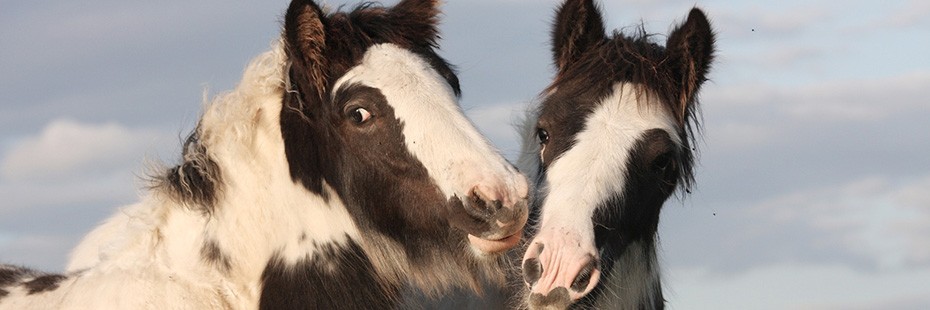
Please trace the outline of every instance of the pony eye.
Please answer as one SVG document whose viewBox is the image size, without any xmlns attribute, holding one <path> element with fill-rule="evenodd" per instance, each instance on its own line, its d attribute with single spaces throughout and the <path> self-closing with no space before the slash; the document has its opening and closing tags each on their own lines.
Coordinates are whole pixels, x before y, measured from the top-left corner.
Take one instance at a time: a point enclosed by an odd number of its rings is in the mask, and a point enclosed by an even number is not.
<svg viewBox="0 0 930 310">
<path fill-rule="evenodd" d="M 548 132 L 544 129 L 538 129 L 537 132 L 537 136 L 540 144 L 544 144 L 543 145 L 548 143 L 550 139 L 550 136 Z"/>
<path fill-rule="evenodd" d="M 363 108 L 357 108 L 353 110 L 352 110 L 349 115 L 356 124 L 362 124 L 369 120 L 372 116 L 370 112 L 367 110 Z"/>
<path fill-rule="evenodd" d="M 655 170 L 659 172 L 664 172 L 673 166 L 673 161 L 672 154 L 668 153 L 664 153 L 664 154 L 657 156 L 653 161 L 652 165 Z"/>
</svg>

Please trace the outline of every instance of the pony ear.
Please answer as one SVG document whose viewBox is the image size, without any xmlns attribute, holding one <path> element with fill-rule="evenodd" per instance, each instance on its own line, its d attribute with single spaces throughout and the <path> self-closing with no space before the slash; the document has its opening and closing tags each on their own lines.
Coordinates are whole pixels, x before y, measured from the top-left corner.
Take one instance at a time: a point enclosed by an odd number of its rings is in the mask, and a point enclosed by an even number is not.
<svg viewBox="0 0 930 310">
<path fill-rule="evenodd" d="M 403 37 L 414 45 L 421 46 L 435 46 L 439 36 L 437 27 L 438 23 L 438 17 L 440 13 L 438 0 L 403 0 L 390 9 L 388 19 L 393 32 Z"/>
<path fill-rule="evenodd" d="M 325 17 L 320 6 L 311 0 L 293 0 L 290 5 L 285 15 L 284 33 L 288 54 L 293 66 L 291 78 L 296 78 L 302 80 L 294 82 L 309 82 L 309 85 L 316 88 L 314 92 L 320 95 L 325 92 L 327 62 L 324 52 L 326 48 L 326 32 Z"/>
<path fill-rule="evenodd" d="M 593 0 L 566 0 L 558 10 L 552 35 L 552 46 L 555 64 L 560 72 L 580 58 L 583 53 L 606 40 L 605 28 L 601 12 Z"/>
<path fill-rule="evenodd" d="M 700 9 L 693 8 L 688 16 L 687 21 L 672 31 L 667 40 L 667 49 L 669 64 L 674 78 L 678 79 L 680 88 L 679 93 L 680 120 L 683 121 L 687 117 L 686 113 L 692 109 L 693 100 L 701 85 L 707 80 L 706 75 L 709 70 L 714 57 L 715 43 L 714 34 L 707 18 Z"/>
</svg>

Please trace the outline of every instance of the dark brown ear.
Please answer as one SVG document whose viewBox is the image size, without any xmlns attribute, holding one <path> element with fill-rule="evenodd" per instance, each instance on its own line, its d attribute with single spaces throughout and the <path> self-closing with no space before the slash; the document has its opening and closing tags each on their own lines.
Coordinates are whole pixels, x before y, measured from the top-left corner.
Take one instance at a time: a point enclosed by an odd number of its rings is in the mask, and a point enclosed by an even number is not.
<svg viewBox="0 0 930 310">
<path fill-rule="evenodd" d="M 694 110 L 692 106 L 694 98 L 700 87 L 707 79 L 707 75 L 714 57 L 715 47 L 715 40 L 713 31 L 706 16 L 700 9 L 695 8 L 690 11 L 687 21 L 672 31 L 668 38 L 667 44 L 668 62 L 674 78 L 679 79 L 679 120 L 684 122 L 688 112 Z"/>
<path fill-rule="evenodd" d="M 566 0 L 558 10 L 552 35 L 552 46 L 555 64 L 561 73 L 567 66 L 577 61 L 584 52 L 602 43 L 606 40 L 605 28 L 601 12 L 593 0 Z"/>
<path fill-rule="evenodd" d="M 390 9 L 387 18 L 389 24 L 392 32 L 402 37 L 415 46 L 431 46 L 435 47 L 438 36 L 438 17 L 440 13 L 438 0 L 403 0 Z"/>
<path fill-rule="evenodd" d="M 323 54 L 326 48 L 326 20 L 321 8 L 312 0 L 293 0 L 290 5 L 285 16 L 284 35 L 289 59 L 292 63 L 291 78 L 297 79 L 296 84 L 316 88 L 301 90 L 301 91 L 321 96 L 325 91 L 327 76 L 325 68 L 327 68 L 327 61 Z"/>
</svg>

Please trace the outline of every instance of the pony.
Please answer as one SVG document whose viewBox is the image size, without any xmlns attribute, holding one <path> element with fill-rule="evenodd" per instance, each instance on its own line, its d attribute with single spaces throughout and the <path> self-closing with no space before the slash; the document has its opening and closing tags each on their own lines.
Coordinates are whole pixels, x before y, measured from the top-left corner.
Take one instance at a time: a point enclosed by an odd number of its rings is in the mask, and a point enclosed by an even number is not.
<svg viewBox="0 0 930 310">
<path fill-rule="evenodd" d="M 392 7 L 364 3 L 350 11 L 326 12 L 312 0 L 292 0 L 284 16 L 282 38 L 249 64 L 238 87 L 207 104 L 197 126 L 184 144 L 181 164 L 161 171 L 139 203 L 122 209 L 86 237 L 77 248 L 66 274 L 47 274 L 16 266 L 0 266 L 0 309 L 388 309 L 402 306 L 403 292 L 414 289 L 432 297 L 453 290 L 478 288 L 484 283 L 503 280 L 505 260 L 499 254 L 518 244 L 528 215 L 528 183 L 467 120 L 458 105 L 459 85 L 453 68 L 438 54 L 438 0 L 403 0 Z"/>
<path fill-rule="evenodd" d="M 698 8 L 691 9 L 686 21 L 671 30 L 664 47 L 654 43 L 644 30 L 632 35 L 617 32 L 606 34 L 601 10 L 593 0 L 567 0 L 558 8 L 552 32 L 552 48 L 557 75 L 541 96 L 541 105 L 530 113 L 524 129 L 521 159 L 518 164 L 536 186 L 537 192 L 531 205 L 530 234 L 535 235 L 527 244 L 521 263 L 525 290 L 521 296 L 524 306 L 533 309 L 593 308 L 598 309 L 663 309 L 664 303 L 656 252 L 659 216 L 662 205 L 678 188 L 688 192 L 693 182 L 694 143 L 699 89 L 705 81 L 714 57 L 714 33 L 704 13 Z"/>
</svg>

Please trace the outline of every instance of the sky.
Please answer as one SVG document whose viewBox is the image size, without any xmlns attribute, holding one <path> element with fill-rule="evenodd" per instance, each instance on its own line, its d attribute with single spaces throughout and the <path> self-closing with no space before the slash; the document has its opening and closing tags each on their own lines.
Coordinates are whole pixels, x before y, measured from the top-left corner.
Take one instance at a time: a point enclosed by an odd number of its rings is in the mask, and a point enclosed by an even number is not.
<svg viewBox="0 0 930 310">
<path fill-rule="evenodd" d="M 665 293 L 671 309 L 930 309 L 930 96 L 930 1 L 865 1 L 601 0 L 609 29 L 633 29 L 641 23 L 662 44 L 673 23 L 682 21 L 694 5 L 704 9 L 717 33 L 718 58 L 701 93 L 703 127 L 694 193 L 667 201 L 659 224 Z M 267 49 L 278 37 L 287 1 L 71 1 L 0 1 L 0 262 L 62 271 L 69 251 L 83 235 L 119 207 L 137 201 L 149 166 L 178 161 L 181 141 L 197 122 L 204 99 L 234 87 L 248 61 Z M 459 68 L 465 112 L 508 158 L 517 158 L 519 143 L 514 124 L 533 106 L 553 75 L 548 45 L 555 0 L 447 0 L 443 7 L 441 54 Z M 328 1 L 334 6 L 355 1 Z"/>
</svg>

